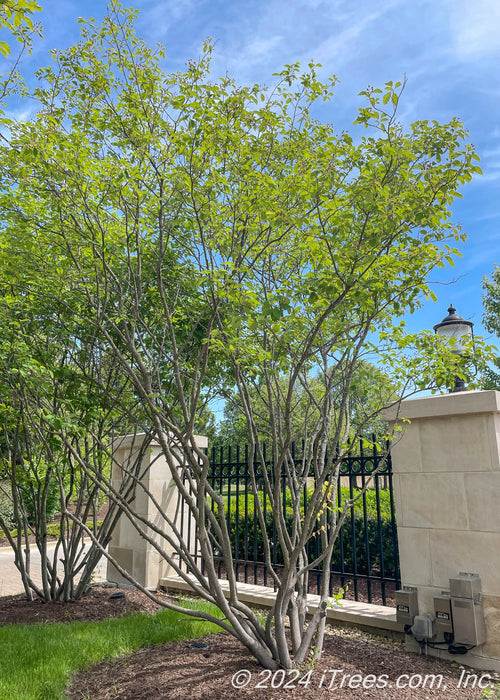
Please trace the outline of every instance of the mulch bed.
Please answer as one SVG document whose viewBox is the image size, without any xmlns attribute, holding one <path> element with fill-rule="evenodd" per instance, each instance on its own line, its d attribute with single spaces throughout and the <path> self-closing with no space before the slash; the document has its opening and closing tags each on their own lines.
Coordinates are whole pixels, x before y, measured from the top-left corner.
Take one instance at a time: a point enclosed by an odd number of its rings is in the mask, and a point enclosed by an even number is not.
<svg viewBox="0 0 500 700">
<path fill-rule="evenodd" d="M 233 700 L 238 697 L 271 700 L 299 697 L 303 700 L 367 698 L 381 700 L 424 700 L 428 698 L 440 698 L 448 700 L 480 698 L 482 691 L 472 688 L 458 688 L 462 669 L 433 659 L 406 653 L 401 643 L 383 644 L 377 640 L 363 637 L 355 638 L 338 632 L 326 636 L 322 661 L 312 669 L 303 669 L 295 679 L 295 673 L 265 671 L 234 638 L 226 634 L 211 635 L 203 638 L 210 648 L 205 651 L 197 651 L 189 648 L 187 641 L 140 650 L 128 657 L 97 665 L 90 670 L 76 675 L 69 691 L 70 700 L 119 698 L 123 700 L 150 700 L 154 698 L 209 700 Z M 408 685 L 410 675 L 415 679 L 411 683 L 422 682 L 416 674 L 428 679 L 425 688 L 396 688 L 396 682 L 404 674 L 408 674 L 400 682 Z M 248 677 L 251 681 L 243 688 L 234 688 L 231 679 L 245 681 Z M 441 686 L 437 679 L 432 689 L 429 674 L 442 674 Z M 296 686 L 288 689 L 272 687 L 287 684 Z M 368 688 L 362 688 L 363 677 L 366 684 Z M 377 683 L 386 687 L 375 688 Z"/>
<path fill-rule="evenodd" d="M 463 672 L 475 673 L 480 677 L 482 673 L 461 666 L 459 657 L 454 665 L 431 658 L 405 652 L 403 642 L 378 637 L 359 630 L 335 628 L 326 636 L 322 661 L 312 669 L 303 669 L 295 679 L 296 673 L 264 671 L 243 647 L 231 636 L 223 633 L 208 636 L 202 639 L 210 646 L 206 651 L 188 648 L 191 640 L 143 649 L 131 655 L 100 664 L 75 676 L 67 695 L 72 700 L 118 698 L 123 700 L 184 699 L 234 700 L 238 697 L 254 697 L 269 700 L 300 697 L 304 700 L 358 698 L 400 700 L 423 700 L 438 698 L 445 700 L 479 699 L 483 691 L 473 687 L 457 687 Z M 126 589 L 124 598 L 109 598 L 117 590 L 106 587 L 92 587 L 90 593 L 77 602 L 44 604 L 38 601 L 29 602 L 22 596 L 7 596 L 0 599 L 0 625 L 15 623 L 29 624 L 57 621 L 98 620 L 139 612 L 153 613 L 160 608 L 143 594 L 133 589 Z M 243 669 L 251 673 L 251 680 L 245 687 L 233 688 L 232 678 Z M 400 681 L 408 686 L 411 675 L 413 685 L 420 683 L 421 687 L 394 687 L 403 673 L 409 676 Z M 424 680 L 427 674 L 442 674 L 441 682 L 430 679 Z M 360 673 L 365 682 L 365 688 L 355 675 Z M 287 684 L 296 686 L 288 689 L 273 686 Z M 497 681 L 497 674 L 490 674 Z M 255 688 L 260 681 L 262 688 Z"/>
<path fill-rule="evenodd" d="M 141 592 L 134 589 L 129 589 L 122 591 L 115 588 L 92 586 L 87 594 L 77 602 L 57 602 L 45 603 L 38 599 L 29 602 L 24 594 L 0 597 L 0 626 L 11 624 L 31 624 L 55 622 L 99 621 L 111 618 L 140 613 L 153 614 L 162 608 Z M 110 598 L 116 592 L 124 592 L 124 598 Z"/>
</svg>

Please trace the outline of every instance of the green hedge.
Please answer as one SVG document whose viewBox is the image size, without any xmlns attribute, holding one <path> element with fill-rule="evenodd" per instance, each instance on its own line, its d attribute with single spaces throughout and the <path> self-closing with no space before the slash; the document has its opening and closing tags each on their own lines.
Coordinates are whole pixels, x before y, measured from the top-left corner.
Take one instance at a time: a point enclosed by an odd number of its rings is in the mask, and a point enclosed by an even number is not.
<svg viewBox="0 0 500 700">
<path fill-rule="evenodd" d="M 37 509 L 39 511 L 42 498 L 43 487 L 39 487 L 34 490 L 30 487 L 26 487 L 21 490 L 22 499 L 27 515 L 28 523 L 35 526 Z M 50 522 L 58 511 L 60 507 L 60 493 L 58 484 L 56 480 L 52 479 L 48 487 L 45 508 L 45 513 L 46 521 Z"/>
<path fill-rule="evenodd" d="M 10 483 L 3 479 L 0 483 L 0 513 L 2 517 L 6 522 L 7 526 L 10 530 L 14 525 L 14 512 L 11 494 Z"/>
<path fill-rule="evenodd" d="M 59 538 L 61 533 L 61 529 L 60 522 L 54 523 L 48 523 L 46 529 L 47 535 Z M 93 531 L 94 525 L 93 521 L 87 521 L 86 526 Z M 10 533 L 12 537 L 17 537 L 17 529 L 11 529 Z M 97 529 L 98 531 L 103 522 L 102 520 L 97 520 Z M 0 537 L 4 537 L 5 533 L 0 529 Z M 70 528 L 73 526 L 70 524 Z M 83 536 L 86 536 L 85 532 Z"/>
<path fill-rule="evenodd" d="M 27 516 L 28 522 L 31 526 L 35 524 L 36 505 L 41 503 L 43 484 L 39 485 L 33 482 L 30 484 L 27 478 L 23 482 L 18 483 L 23 506 Z M 2 480 L 0 492 L 0 512 L 7 523 L 10 529 L 15 525 L 13 501 L 11 488 L 9 480 Z M 60 495 L 58 483 L 54 477 L 49 485 L 46 501 L 46 518 L 47 522 L 51 521 L 60 507 Z"/>
<path fill-rule="evenodd" d="M 369 554 L 369 563 L 367 558 L 362 497 L 357 501 L 344 522 L 342 539 L 338 539 L 335 546 L 332 565 L 335 570 L 341 571 L 341 543 L 343 552 L 344 572 L 354 573 L 355 562 L 354 553 L 356 554 L 356 570 L 358 574 L 381 575 L 380 539 L 382 540 L 382 551 L 385 577 L 395 577 L 396 567 L 392 541 L 392 530 L 390 504 L 390 493 L 386 490 L 379 489 L 380 517 L 380 536 L 378 527 L 376 493 L 374 489 L 366 491 L 366 518 Z M 264 562 L 263 534 L 254 507 L 254 494 L 248 494 L 247 498 L 243 495 L 238 498 L 231 498 L 230 508 L 226 514 L 229 518 L 229 526 L 233 548 L 233 554 L 237 559 Z M 267 496 L 265 510 L 267 538 L 273 543 L 275 538 L 273 513 Z M 286 495 L 286 515 L 287 529 L 291 531 L 293 521 L 290 495 Z M 316 533 L 309 542 L 309 561 L 315 559 L 317 550 Z M 278 564 L 283 561 L 280 547 L 277 542 L 273 560 Z M 342 501 L 349 498 L 349 488 L 341 488 Z M 264 497 L 260 494 L 260 502 L 264 508 Z M 353 529 L 354 533 L 355 549 L 353 545 Z M 238 543 L 236 543 L 236 533 L 238 533 Z M 300 515 L 303 516 L 303 504 Z"/>
</svg>

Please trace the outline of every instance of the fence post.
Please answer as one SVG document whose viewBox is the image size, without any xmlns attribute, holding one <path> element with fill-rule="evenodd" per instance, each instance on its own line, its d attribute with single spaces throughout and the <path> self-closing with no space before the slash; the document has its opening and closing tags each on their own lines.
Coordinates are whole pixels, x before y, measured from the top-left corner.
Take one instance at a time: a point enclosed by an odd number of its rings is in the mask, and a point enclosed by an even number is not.
<svg viewBox="0 0 500 700">
<path fill-rule="evenodd" d="M 404 401 L 399 409 L 395 407 L 386 410 L 384 417 L 393 425 L 403 418 L 410 419 L 401 438 L 396 437 L 392 450 L 393 474 L 402 585 L 417 586 L 420 614 L 433 613 L 433 598 L 449 588 L 449 579 L 463 571 L 480 574 L 487 633 L 486 643 L 473 649 L 460 658 L 460 662 L 479 669 L 500 670 L 500 391 L 470 391 Z M 430 647 L 428 653 L 457 661 L 457 657 Z"/>
<path fill-rule="evenodd" d="M 153 441 L 145 450 L 143 444 L 146 438 L 145 434 L 135 435 L 127 435 L 116 438 L 113 443 L 112 486 L 117 489 L 122 482 L 124 470 L 130 467 L 143 451 L 140 469 L 140 482 L 131 508 L 136 514 L 147 518 L 157 526 L 165 528 L 165 520 L 160 514 L 147 492 L 155 498 L 164 513 L 180 527 L 182 519 L 183 532 L 190 535 L 194 547 L 195 524 L 187 525 L 192 517 L 186 506 L 178 507 L 178 491 L 172 478 L 169 466 L 158 442 Z M 147 588 L 156 588 L 161 577 L 169 575 L 171 568 L 151 544 L 139 534 L 126 515 L 122 514 L 113 533 L 109 546 L 109 552 L 116 560 L 119 565 L 131 574 L 136 581 Z M 107 577 L 108 581 L 123 584 L 129 583 L 108 560 Z M 171 555 L 175 550 L 160 536 L 149 529 L 149 534 Z M 207 448 L 208 441 L 206 437 L 196 436 L 197 445 L 201 448 Z"/>
</svg>

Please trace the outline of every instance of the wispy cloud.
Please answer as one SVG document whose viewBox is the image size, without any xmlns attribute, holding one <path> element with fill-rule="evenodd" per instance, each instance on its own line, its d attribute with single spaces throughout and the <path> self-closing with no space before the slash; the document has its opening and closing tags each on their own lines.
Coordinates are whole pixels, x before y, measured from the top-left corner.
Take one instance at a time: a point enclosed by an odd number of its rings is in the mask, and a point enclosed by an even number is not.
<svg viewBox="0 0 500 700">
<path fill-rule="evenodd" d="M 473 60 L 500 54 L 500 3 L 496 0 L 449 0 L 450 24 L 454 43 L 454 47 L 458 57 L 463 60 Z"/>
<path fill-rule="evenodd" d="M 351 11 L 336 15 L 331 27 L 331 34 L 314 49 L 314 58 L 326 66 L 335 66 L 340 67 L 343 63 L 352 59 L 356 52 L 370 50 L 377 42 L 378 33 L 370 31 L 379 21 L 383 17 L 393 9 L 402 4 L 405 0 L 390 0 L 379 5 L 377 9 L 372 11 L 359 11 L 359 6 L 352 7 Z"/>
<path fill-rule="evenodd" d="M 261 63 L 267 63 L 280 45 L 282 40 L 282 35 L 275 35 L 265 38 L 257 38 L 249 43 L 244 50 L 244 59 L 246 64 L 255 65 Z"/>
<path fill-rule="evenodd" d="M 141 25 L 144 27 L 149 27 L 151 31 L 157 34 L 165 34 L 172 26 L 176 22 L 189 14 L 197 3 L 197 0 L 168 0 L 168 2 L 158 2 L 155 0 L 147 0 L 141 9 Z"/>
<path fill-rule="evenodd" d="M 500 164 L 492 165 L 487 168 L 483 166 L 483 175 L 477 180 L 477 184 L 483 185 L 487 183 L 495 183 L 500 181 Z"/>
<path fill-rule="evenodd" d="M 9 119 L 18 122 L 28 121 L 34 117 L 36 112 L 37 105 L 35 103 L 31 103 L 27 107 L 25 102 L 23 108 L 13 109 L 6 111 L 5 116 Z"/>
</svg>

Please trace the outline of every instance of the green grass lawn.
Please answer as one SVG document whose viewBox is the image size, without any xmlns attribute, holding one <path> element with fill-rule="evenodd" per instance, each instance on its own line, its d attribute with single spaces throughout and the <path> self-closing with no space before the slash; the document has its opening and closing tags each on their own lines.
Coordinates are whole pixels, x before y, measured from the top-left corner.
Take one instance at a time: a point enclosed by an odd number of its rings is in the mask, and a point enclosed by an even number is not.
<svg viewBox="0 0 500 700">
<path fill-rule="evenodd" d="M 220 630 L 217 626 L 205 622 L 191 621 L 182 614 L 168 610 L 162 610 L 154 616 L 139 615 L 93 623 L 78 622 L 66 624 L 10 625 L 0 628 L 0 700 L 59 700 L 65 698 L 65 689 L 76 672 L 101 661 L 128 654 L 145 646 L 199 637 Z M 183 602 L 183 606 L 217 613 L 215 609 L 201 603 Z"/>
</svg>

